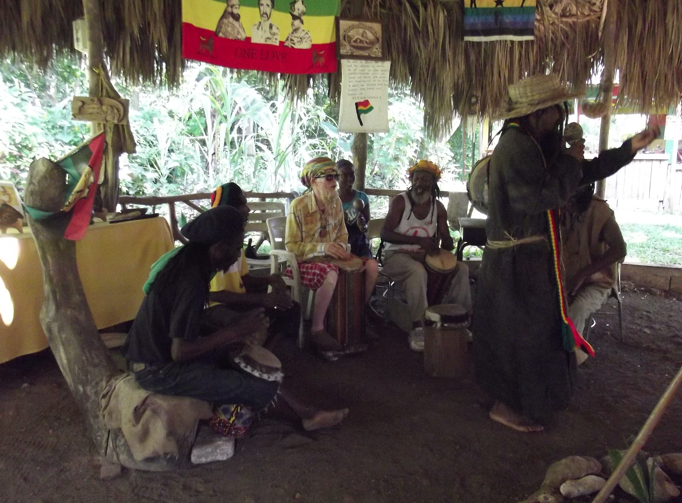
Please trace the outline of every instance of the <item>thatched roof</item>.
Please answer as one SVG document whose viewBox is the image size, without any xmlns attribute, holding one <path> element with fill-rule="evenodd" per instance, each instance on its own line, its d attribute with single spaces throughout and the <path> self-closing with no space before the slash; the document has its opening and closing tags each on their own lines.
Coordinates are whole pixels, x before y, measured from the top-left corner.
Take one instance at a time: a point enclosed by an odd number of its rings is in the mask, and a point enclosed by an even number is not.
<svg viewBox="0 0 682 503">
<path fill-rule="evenodd" d="M 564 80 L 582 88 L 603 61 L 603 45 L 599 39 L 604 0 L 538 0 L 535 41 L 462 42 L 463 0 L 364 0 L 365 16 L 384 20 L 388 55 L 392 62 L 393 83 L 408 86 L 425 104 L 425 125 L 428 132 L 438 134 L 449 129 L 453 113 L 464 115 L 488 115 L 500 107 L 508 85 L 524 75 L 553 70 Z M 621 103 L 631 105 L 644 113 L 657 107 L 678 104 L 682 90 L 682 2 L 670 0 L 610 0 L 617 11 L 617 67 L 620 71 Z M 111 62 L 111 72 L 133 82 L 178 84 L 182 76 L 181 39 L 181 0 L 102 0 L 105 48 Z M 46 66 L 56 51 L 72 50 L 72 21 L 82 15 L 81 1 L 75 0 L 0 0 L 2 16 L 0 35 L 0 55 L 15 55 Z M 283 76 L 292 96 L 303 96 L 311 80 L 306 76 Z M 338 91 L 338 75 L 329 78 L 332 96 Z"/>
</svg>

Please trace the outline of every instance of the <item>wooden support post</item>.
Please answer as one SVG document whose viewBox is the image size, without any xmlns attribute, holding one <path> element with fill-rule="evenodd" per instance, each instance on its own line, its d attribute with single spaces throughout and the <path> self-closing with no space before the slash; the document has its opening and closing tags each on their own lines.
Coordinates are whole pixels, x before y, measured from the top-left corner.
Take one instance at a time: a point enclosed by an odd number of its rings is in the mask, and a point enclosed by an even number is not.
<svg viewBox="0 0 682 503">
<path fill-rule="evenodd" d="M 353 162 L 355 166 L 355 174 L 356 178 L 354 188 L 361 191 L 365 191 L 366 175 L 367 153 L 368 137 L 368 133 L 355 133 L 354 136 L 351 148 L 353 157 Z"/>
<path fill-rule="evenodd" d="M 615 43 L 617 28 L 617 15 L 614 0 L 604 0 L 608 2 L 605 6 L 606 11 L 605 18 L 604 29 L 602 33 L 602 42 L 604 49 L 604 67 L 602 75 L 602 80 L 600 85 L 607 108 L 606 114 L 602 117 L 601 121 L 599 143 L 599 153 L 608 149 L 610 124 L 611 116 L 613 94 L 616 52 Z M 600 180 L 597 182 L 596 193 L 601 198 L 605 198 L 605 180 Z"/>
<path fill-rule="evenodd" d="M 89 97 L 94 98 L 102 97 L 103 77 L 97 71 L 105 71 L 104 50 L 101 4 L 99 0 L 83 0 L 84 15 L 87 28 L 88 52 Z M 101 201 L 96 198 L 95 203 L 95 211 L 101 211 L 104 207 L 110 212 L 115 212 L 118 203 L 119 187 L 118 159 L 123 149 L 120 136 L 114 133 L 114 126 L 109 124 L 105 127 L 103 123 L 93 122 L 91 126 L 93 136 L 106 129 L 106 138 L 107 144 L 103 161 L 103 180 L 99 188 L 101 196 Z"/>
</svg>

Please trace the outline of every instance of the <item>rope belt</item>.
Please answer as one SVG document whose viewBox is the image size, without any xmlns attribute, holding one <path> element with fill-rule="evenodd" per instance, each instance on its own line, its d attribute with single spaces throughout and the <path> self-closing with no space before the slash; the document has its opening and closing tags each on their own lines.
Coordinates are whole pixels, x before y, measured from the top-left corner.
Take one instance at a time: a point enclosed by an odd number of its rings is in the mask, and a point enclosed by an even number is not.
<svg viewBox="0 0 682 503">
<path fill-rule="evenodd" d="M 509 248 L 520 245 L 541 242 L 547 242 L 548 240 L 547 236 L 541 235 L 532 236 L 518 239 L 511 236 L 507 234 L 508 239 L 506 240 L 494 241 L 496 240 L 488 240 L 486 246 L 491 249 L 500 249 Z"/>
</svg>

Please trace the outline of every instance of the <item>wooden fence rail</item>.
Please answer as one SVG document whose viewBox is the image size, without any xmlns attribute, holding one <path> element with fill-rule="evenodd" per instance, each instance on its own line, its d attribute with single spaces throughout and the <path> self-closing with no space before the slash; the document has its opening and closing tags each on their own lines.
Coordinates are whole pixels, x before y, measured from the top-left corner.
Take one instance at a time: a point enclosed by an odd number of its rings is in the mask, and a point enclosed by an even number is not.
<svg viewBox="0 0 682 503">
<path fill-rule="evenodd" d="M 180 233 L 177 214 L 176 203 L 181 203 L 193 209 L 200 212 L 206 209 L 196 202 L 206 201 L 210 199 L 211 193 L 197 193 L 172 196 L 119 196 L 119 202 L 124 209 L 128 209 L 128 205 L 143 206 L 159 206 L 168 205 L 168 211 L 171 229 L 175 240 L 186 243 L 186 238 Z M 246 199 L 255 199 L 261 201 L 268 199 L 275 200 L 284 200 L 285 207 L 288 209 L 289 203 L 299 195 L 291 192 L 257 193 L 255 192 L 245 192 Z M 405 190 L 371 189 L 364 190 L 368 195 L 389 197 L 389 201 Z M 441 197 L 449 197 L 449 191 L 441 191 Z"/>
</svg>

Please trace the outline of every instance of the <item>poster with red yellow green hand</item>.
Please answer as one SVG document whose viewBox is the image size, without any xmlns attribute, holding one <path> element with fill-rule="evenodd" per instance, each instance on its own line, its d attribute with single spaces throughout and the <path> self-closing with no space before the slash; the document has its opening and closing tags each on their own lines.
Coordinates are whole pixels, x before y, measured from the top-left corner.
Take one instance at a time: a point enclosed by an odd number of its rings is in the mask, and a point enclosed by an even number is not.
<svg viewBox="0 0 682 503">
<path fill-rule="evenodd" d="M 335 17 L 339 14 L 340 0 L 182 0 L 183 58 L 195 60 L 232 68 L 294 74 L 331 73 L 337 71 Z"/>
</svg>

